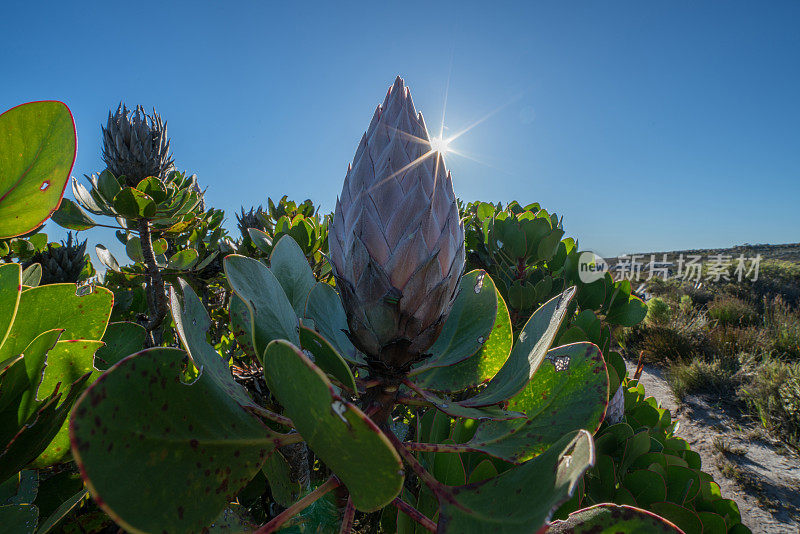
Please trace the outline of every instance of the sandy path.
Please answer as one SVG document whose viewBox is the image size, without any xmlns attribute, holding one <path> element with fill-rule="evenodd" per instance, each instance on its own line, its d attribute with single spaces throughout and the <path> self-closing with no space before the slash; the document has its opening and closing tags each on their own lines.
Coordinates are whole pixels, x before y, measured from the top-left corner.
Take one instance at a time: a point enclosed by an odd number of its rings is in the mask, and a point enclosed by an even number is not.
<svg viewBox="0 0 800 534">
<path fill-rule="evenodd" d="M 660 369 L 646 366 L 641 381 L 648 396 L 654 396 L 664 407 L 669 409 L 680 424 L 676 434 L 688 441 L 693 449 L 701 455 L 703 470 L 711 474 L 720 486 L 724 497 L 734 499 L 739 505 L 743 523 L 755 533 L 784 534 L 797 534 L 800 530 L 800 457 L 773 440 L 757 425 L 720 406 L 710 404 L 706 399 L 694 395 L 681 404 L 675 398 Z M 728 453 L 722 454 L 714 443 L 716 438 L 725 442 Z M 726 473 L 739 481 L 724 475 L 718 463 L 729 464 Z M 627 362 L 631 377 L 635 370 L 635 364 Z"/>
</svg>

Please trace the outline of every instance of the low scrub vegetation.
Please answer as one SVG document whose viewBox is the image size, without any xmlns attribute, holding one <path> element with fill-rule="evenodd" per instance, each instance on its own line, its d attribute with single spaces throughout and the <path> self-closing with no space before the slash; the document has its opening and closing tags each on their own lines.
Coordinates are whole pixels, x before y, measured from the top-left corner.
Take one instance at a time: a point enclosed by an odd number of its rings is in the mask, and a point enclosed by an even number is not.
<svg viewBox="0 0 800 534">
<path fill-rule="evenodd" d="M 640 354 L 645 361 L 666 367 L 669 381 L 678 398 L 691 394 L 711 394 L 736 403 L 748 414 L 758 419 L 762 425 L 795 447 L 800 445 L 800 316 L 796 291 L 800 284 L 800 264 L 786 261 L 770 260 L 763 263 L 758 280 L 739 284 L 726 284 L 697 287 L 675 281 L 652 280 L 648 288 L 655 296 L 648 301 L 648 314 L 644 322 L 622 333 L 620 340 L 632 358 Z"/>
</svg>

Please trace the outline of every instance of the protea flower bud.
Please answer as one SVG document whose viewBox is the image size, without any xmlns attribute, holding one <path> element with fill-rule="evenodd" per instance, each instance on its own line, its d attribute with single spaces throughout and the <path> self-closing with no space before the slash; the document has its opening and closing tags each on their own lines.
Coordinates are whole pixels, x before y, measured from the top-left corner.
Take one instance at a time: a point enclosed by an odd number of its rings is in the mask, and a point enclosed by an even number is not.
<svg viewBox="0 0 800 534">
<path fill-rule="evenodd" d="M 430 140 L 422 115 L 416 112 L 408 89 L 399 76 L 377 110 L 348 170 L 330 229 L 330 258 L 347 317 L 352 342 L 366 355 L 373 366 L 391 374 L 404 372 L 424 355 L 439 335 L 452 306 L 464 268 L 464 233 L 451 180 L 440 153 L 432 151 Z"/>
<path fill-rule="evenodd" d="M 67 240 L 62 242 L 62 246 L 48 244 L 47 248 L 35 254 L 29 261 L 25 262 L 26 267 L 35 263 L 40 263 L 42 270 L 42 274 L 40 284 L 67 283 L 77 283 L 86 263 L 86 247 L 87 241 L 79 242 L 76 238 L 74 242 L 72 232 L 68 232 Z"/>
<path fill-rule="evenodd" d="M 110 111 L 106 127 L 101 127 L 103 134 L 103 146 L 102 155 L 107 168 L 118 178 L 125 176 L 126 185 L 135 186 L 143 179 L 152 176 L 163 179 L 166 173 L 174 164 L 169 152 L 169 142 L 166 125 L 157 113 L 147 114 L 140 105 L 132 113 L 122 103 L 113 115 Z"/>
</svg>

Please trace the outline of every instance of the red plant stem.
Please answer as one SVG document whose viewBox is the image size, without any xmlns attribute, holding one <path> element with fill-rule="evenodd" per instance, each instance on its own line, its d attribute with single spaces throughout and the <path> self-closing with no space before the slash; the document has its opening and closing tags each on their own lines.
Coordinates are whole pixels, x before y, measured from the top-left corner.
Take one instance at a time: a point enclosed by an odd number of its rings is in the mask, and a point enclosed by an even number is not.
<svg viewBox="0 0 800 534">
<path fill-rule="evenodd" d="M 366 380 L 356 379 L 357 386 L 364 388 L 365 390 L 371 388 L 381 385 L 383 381 L 379 379 L 374 379 Z"/>
<path fill-rule="evenodd" d="M 355 511 L 351 496 L 348 495 L 347 503 L 344 512 L 339 534 L 350 534 L 353 526 Z"/>
<path fill-rule="evenodd" d="M 334 475 L 324 483 L 285 510 L 266 524 L 257 530 L 254 534 L 270 534 L 277 531 L 285 522 L 309 506 L 330 491 L 342 484 Z"/>
<path fill-rule="evenodd" d="M 402 442 L 391 432 L 386 432 L 385 434 L 402 458 L 409 466 L 412 470 L 431 490 L 436 495 L 450 495 L 444 485 L 440 482 L 429 472 L 424 468 L 412 453 L 407 450 Z"/>
<path fill-rule="evenodd" d="M 294 426 L 291 420 L 284 416 L 278 414 L 259 406 L 260 407 L 249 406 L 248 408 L 254 413 L 272 421 L 281 424 L 285 426 L 293 427 Z"/>
<path fill-rule="evenodd" d="M 292 433 L 288 434 L 276 434 L 277 437 L 272 441 L 276 447 L 280 447 L 297 443 L 304 441 L 303 437 L 298 433 Z"/>
<path fill-rule="evenodd" d="M 475 452 L 480 452 L 478 450 L 463 444 L 444 444 L 430 443 L 408 442 L 403 442 L 404 447 L 408 450 L 418 452 L 435 452 L 452 453 Z"/>
<path fill-rule="evenodd" d="M 396 400 L 400 403 L 405 405 L 418 406 L 424 406 L 428 407 L 433 406 L 431 403 L 423 399 L 406 395 L 399 395 Z"/>
<path fill-rule="evenodd" d="M 436 525 L 433 521 L 409 504 L 403 501 L 399 498 L 395 498 L 392 502 L 393 505 L 423 527 L 431 532 L 436 532 Z"/>
</svg>

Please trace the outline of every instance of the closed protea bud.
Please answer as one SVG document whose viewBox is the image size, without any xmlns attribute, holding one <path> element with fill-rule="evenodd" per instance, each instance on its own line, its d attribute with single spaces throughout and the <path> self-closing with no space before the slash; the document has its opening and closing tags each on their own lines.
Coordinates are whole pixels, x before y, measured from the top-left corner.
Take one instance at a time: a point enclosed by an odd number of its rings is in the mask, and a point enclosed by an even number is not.
<svg viewBox="0 0 800 534">
<path fill-rule="evenodd" d="M 113 115 L 110 111 L 106 127 L 101 127 L 103 135 L 103 159 L 109 171 L 119 178 L 125 175 L 126 185 L 135 186 L 143 179 L 151 176 L 162 178 L 174 163 L 170 155 L 166 124 L 154 110 L 153 115 L 147 114 L 140 105 L 132 112 L 121 103 Z"/>
<path fill-rule="evenodd" d="M 245 212 L 243 207 L 240 207 L 241 213 L 236 215 L 237 221 L 237 226 L 245 243 L 250 240 L 248 229 L 253 228 L 263 231 L 267 230 L 263 217 L 263 210 L 259 206 L 257 210 L 252 208 L 247 212 Z"/>
<path fill-rule="evenodd" d="M 41 264 L 42 272 L 40 284 L 65 283 L 75 283 L 79 281 L 81 273 L 86 263 L 86 239 L 81 243 L 73 242 L 72 232 L 68 232 L 67 240 L 60 247 L 49 244 L 47 248 L 36 254 L 27 262 L 25 266 L 37 263 Z"/>
<path fill-rule="evenodd" d="M 406 372 L 436 340 L 450 311 L 464 267 L 464 233 L 450 176 L 445 167 L 440 153 L 432 151 L 429 135 L 421 114 L 416 112 L 408 89 L 399 76 L 377 110 L 348 170 L 330 229 L 330 258 L 347 317 L 351 340 L 381 372 L 392 374 Z"/>
</svg>

